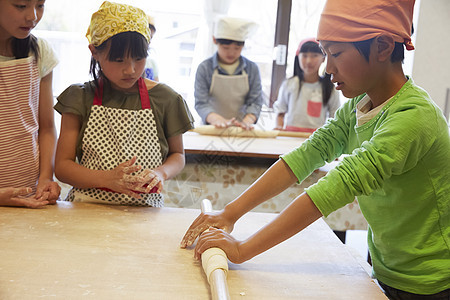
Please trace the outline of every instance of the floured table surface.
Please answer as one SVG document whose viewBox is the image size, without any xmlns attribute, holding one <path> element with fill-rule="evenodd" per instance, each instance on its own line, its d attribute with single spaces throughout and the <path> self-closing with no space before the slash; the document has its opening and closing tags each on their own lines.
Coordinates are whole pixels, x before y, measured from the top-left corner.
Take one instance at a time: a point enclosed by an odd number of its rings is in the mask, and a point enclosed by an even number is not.
<svg viewBox="0 0 450 300">
<path fill-rule="evenodd" d="M 149 208 L 62 202 L 40 209 L 0 207 L 0 299 L 210 299 L 209 287 L 200 264 L 193 259 L 193 251 L 178 248 L 181 238 L 200 210 L 176 208 Z M 232 299 L 386 299 L 382 293 L 355 259 L 339 241 L 321 218 L 302 232 L 285 242 L 241 265 L 229 264 L 228 285 Z M 249 213 L 236 223 L 234 234 L 237 238 L 244 239 L 275 217 L 275 214 L 261 213 Z"/>
</svg>

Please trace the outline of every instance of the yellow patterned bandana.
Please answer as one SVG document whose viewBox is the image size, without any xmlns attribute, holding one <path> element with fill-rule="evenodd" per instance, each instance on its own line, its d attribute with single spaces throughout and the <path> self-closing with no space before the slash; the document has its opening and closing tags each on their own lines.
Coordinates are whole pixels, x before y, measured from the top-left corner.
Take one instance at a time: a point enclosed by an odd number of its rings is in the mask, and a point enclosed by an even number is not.
<svg viewBox="0 0 450 300">
<path fill-rule="evenodd" d="M 146 14 L 140 9 L 133 6 L 105 1 L 100 7 L 98 11 L 93 14 L 91 20 L 86 36 L 90 44 L 94 45 L 96 47 L 100 45 L 108 39 L 113 36 L 123 32 L 129 32 L 131 31 L 141 33 L 150 43 L 151 35 Z"/>
</svg>

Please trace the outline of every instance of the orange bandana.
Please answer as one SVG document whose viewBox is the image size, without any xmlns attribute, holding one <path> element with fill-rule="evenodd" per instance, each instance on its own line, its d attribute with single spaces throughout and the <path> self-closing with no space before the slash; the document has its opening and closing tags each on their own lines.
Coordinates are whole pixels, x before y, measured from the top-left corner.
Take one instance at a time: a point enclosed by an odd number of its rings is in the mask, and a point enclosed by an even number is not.
<svg viewBox="0 0 450 300">
<path fill-rule="evenodd" d="M 381 34 L 391 34 L 395 41 L 400 43 L 404 43 L 407 50 L 413 50 L 414 47 L 411 41 L 411 35 L 413 11 L 415 0 L 328 0 L 322 12 L 317 35 L 317 40 L 324 40 L 340 42 L 354 42 L 367 40 L 375 37 Z"/>
</svg>

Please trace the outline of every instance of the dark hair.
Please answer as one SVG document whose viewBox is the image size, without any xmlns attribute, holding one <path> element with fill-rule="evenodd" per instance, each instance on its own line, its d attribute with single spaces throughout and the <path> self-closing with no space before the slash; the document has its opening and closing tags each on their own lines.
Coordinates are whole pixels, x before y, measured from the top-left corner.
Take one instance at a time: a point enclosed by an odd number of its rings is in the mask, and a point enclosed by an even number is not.
<svg viewBox="0 0 450 300">
<path fill-rule="evenodd" d="M 352 43 L 359 52 L 365 57 L 366 61 L 369 61 L 370 49 L 370 47 L 374 39 L 374 38 L 366 40 L 357 42 L 352 42 Z M 394 50 L 393 51 L 391 55 L 391 62 L 396 62 L 400 61 L 403 62 L 404 58 L 404 45 L 403 43 L 395 42 Z"/>
<path fill-rule="evenodd" d="M 27 38 L 23 39 L 18 39 L 14 37 L 13 36 L 12 43 L 12 51 L 15 58 L 18 59 L 25 58 L 29 56 L 31 50 L 37 61 L 39 57 L 39 49 L 37 41 L 37 38 L 33 35 L 30 34 Z"/>
<path fill-rule="evenodd" d="M 319 81 L 322 87 L 322 98 L 323 106 L 327 105 L 333 89 L 335 87 L 331 81 L 331 75 L 326 73 L 323 77 L 319 77 Z M 310 52 L 323 54 L 323 53 L 319 46 L 316 42 L 305 42 L 300 49 L 299 53 L 306 53 Z M 300 67 L 298 55 L 296 55 L 294 61 L 294 78 L 296 75 L 299 79 L 299 89 L 301 89 L 302 82 L 304 81 L 304 71 Z"/>
<path fill-rule="evenodd" d="M 246 43 L 241 41 L 236 41 L 228 39 L 216 39 L 216 42 L 219 44 L 229 45 L 233 43 L 234 43 L 239 46 L 242 46 Z"/>
<path fill-rule="evenodd" d="M 312 41 L 308 41 L 304 43 L 303 44 L 300 48 L 299 53 L 306 53 L 310 52 L 315 53 L 319 53 L 323 55 L 323 51 L 322 50 L 319 46 L 317 42 Z"/>
<path fill-rule="evenodd" d="M 122 32 L 110 38 L 95 48 L 100 52 L 105 50 L 110 43 L 110 46 L 108 56 L 108 61 L 114 61 L 118 59 L 123 58 L 129 55 L 133 58 L 146 58 L 148 54 L 148 48 L 149 44 L 146 39 L 142 34 L 135 32 Z M 98 79 L 102 78 L 106 79 L 103 74 L 100 66 L 98 62 L 92 56 L 90 67 L 90 73 L 93 77 L 96 86 L 98 86 Z"/>
<path fill-rule="evenodd" d="M 156 32 L 156 27 L 154 25 L 150 24 L 149 25 L 149 29 L 154 32 Z"/>
</svg>

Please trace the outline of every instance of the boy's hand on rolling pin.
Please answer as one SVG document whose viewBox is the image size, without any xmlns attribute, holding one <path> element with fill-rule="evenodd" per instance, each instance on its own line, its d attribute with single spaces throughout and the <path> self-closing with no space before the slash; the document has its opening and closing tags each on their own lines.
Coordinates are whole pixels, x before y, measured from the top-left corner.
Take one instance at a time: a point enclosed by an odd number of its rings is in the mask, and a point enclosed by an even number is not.
<svg viewBox="0 0 450 300">
<path fill-rule="evenodd" d="M 139 194 L 134 191 L 135 183 L 136 182 L 135 178 L 136 176 L 131 175 L 131 174 L 140 170 L 142 166 L 134 165 L 137 159 L 138 158 L 134 157 L 127 161 L 120 164 L 115 168 L 111 170 L 107 171 L 107 175 L 105 179 L 105 183 L 103 187 L 107 188 L 115 192 L 125 194 L 135 198 L 140 198 Z"/>
<path fill-rule="evenodd" d="M 241 250 L 241 246 L 242 242 L 238 241 L 228 233 L 220 229 L 210 227 L 208 231 L 204 232 L 200 235 L 194 252 L 194 256 L 197 260 L 201 260 L 201 254 L 208 249 L 211 248 L 217 247 L 221 249 L 225 252 L 227 257 L 231 262 L 239 264 L 245 261 L 242 257 Z"/>
<path fill-rule="evenodd" d="M 202 213 L 196 218 L 187 231 L 184 236 L 180 244 L 180 248 L 185 248 L 191 246 L 199 235 L 209 228 L 212 227 L 223 229 L 227 232 L 231 232 L 234 226 L 234 222 L 226 218 L 222 210 L 218 212 Z"/>
<path fill-rule="evenodd" d="M 49 204 L 55 204 L 58 199 L 60 194 L 61 188 L 57 183 L 51 180 L 47 179 L 48 180 L 39 180 L 37 187 L 35 198 L 38 199 L 42 197 L 46 192 L 48 196 L 47 199 L 49 202 Z"/>
<path fill-rule="evenodd" d="M 7 206 L 13 206 L 33 208 L 40 208 L 50 203 L 47 199 L 48 194 L 43 195 L 39 198 L 34 197 L 36 195 L 28 196 L 32 191 L 32 189 L 28 187 L 16 188 L 10 187 L 5 188 L 0 188 L 0 205 Z"/>
</svg>

